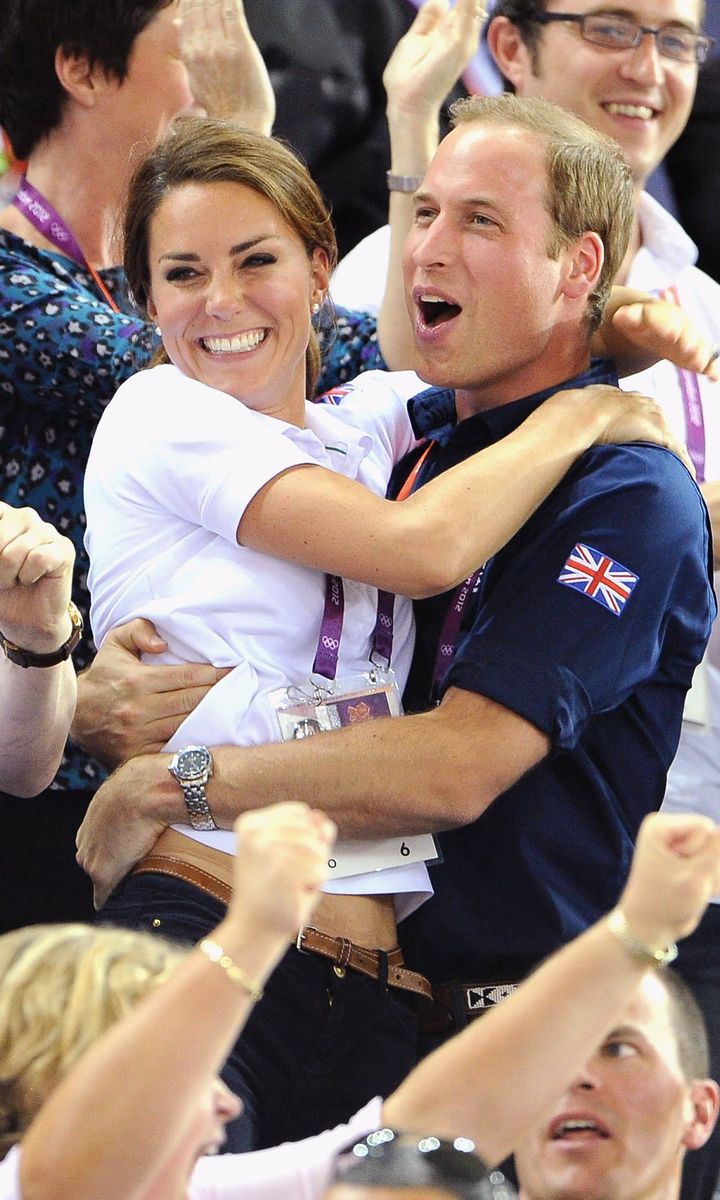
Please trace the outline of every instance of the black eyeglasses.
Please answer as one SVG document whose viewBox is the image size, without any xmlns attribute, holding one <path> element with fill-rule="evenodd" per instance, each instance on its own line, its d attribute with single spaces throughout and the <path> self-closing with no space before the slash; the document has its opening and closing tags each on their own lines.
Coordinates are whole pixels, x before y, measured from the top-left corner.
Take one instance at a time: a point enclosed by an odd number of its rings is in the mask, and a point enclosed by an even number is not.
<svg viewBox="0 0 720 1200">
<path fill-rule="evenodd" d="M 572 22 L 579 25 L 581 37 L 588 42 L 609 49 L 621 50 L 637 48 L 648 34 L 654 38 L 660 55 L 679 61 L 701 63 L 706 61 L 714 43 L 713 38 L 678 27 L 663 28 L 659 29 L 644 26 L 626 17 L 609 13 L 580 14 L 553 12 L 537 13 L 532 20 L 540 24 L 555 22 Z"/>
</svg>

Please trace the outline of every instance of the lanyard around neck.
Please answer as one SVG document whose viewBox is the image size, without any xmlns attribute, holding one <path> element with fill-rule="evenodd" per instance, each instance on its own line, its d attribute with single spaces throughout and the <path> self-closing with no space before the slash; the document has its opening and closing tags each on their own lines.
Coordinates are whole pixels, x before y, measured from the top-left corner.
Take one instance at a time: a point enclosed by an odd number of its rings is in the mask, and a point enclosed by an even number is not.
<svg viewBox="0 0 720 1200">
<path fill-rule="evenodd" d="M 482 566 L 455 589 L 446 610 L 437 646 L 432 679 L 432 687 L 433 695 L 437 695 L 437 690 L 453 659 L 459 638 L 463 620 L 468 602 L 477 591 L 484 573 L 484 566 Z M 436 447 L 437 442 L 429 441 L 405 480 L 396 497 L 396 501 L 403 501 L 410 495 L 417 481 L 420 470 Z"/>
<path fill-rule="evenodd" d="M 339 576 L 327 574 L 326 579 L 325 602 L 319 639 L 313 667 L 313 674 L 332 681 L 336 678 L 345 607 L 343 581 Z M 386 666 L 390 666 L 392 653 L 394 626 L 393 618 L 394 606 L 394 595 L 384 590 L 378 590 L 376 619 L 372 637 L 371 662 L 377 666 L 376 657 L 383 659 Z"/>
<path fill-rule="evenodd" d="M 114 312 L 120 311 L 115 301 L 97 271 L 88 262 L 72 231 L 48 200 L 23 176 L 12 202 L 40 234 L 90 274 L 103 297 Z"/>
</svg>

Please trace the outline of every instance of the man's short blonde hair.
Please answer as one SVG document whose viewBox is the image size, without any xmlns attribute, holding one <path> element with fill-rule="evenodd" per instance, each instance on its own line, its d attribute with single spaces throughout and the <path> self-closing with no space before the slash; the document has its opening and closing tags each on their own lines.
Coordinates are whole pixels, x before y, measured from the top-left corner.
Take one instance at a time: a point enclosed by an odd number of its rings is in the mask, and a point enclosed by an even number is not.
<svg viewBox="0 0 720 1200">
<path fill-rule="evenodd" d="M 453 127 L 479 123 L 529 132 L 544 143 L 547 172 L 546 207 L 554 229 L 548 251 L 552 259 L 586 232 L 596 232 L 602 240 L 605 256 L 603 267 L 596 287 L 589 299 L 586 320 L 590 333 L 600 325 L 611 287 L 625 256 L 634 219 L 633 183 L 629 166 L 618 143 L 590 127 L 571 113 L 539 98 L 524 99 L 508 93 L 491 97 L 472 97 L 456 102 L 451 109 Z"/>
</svg>

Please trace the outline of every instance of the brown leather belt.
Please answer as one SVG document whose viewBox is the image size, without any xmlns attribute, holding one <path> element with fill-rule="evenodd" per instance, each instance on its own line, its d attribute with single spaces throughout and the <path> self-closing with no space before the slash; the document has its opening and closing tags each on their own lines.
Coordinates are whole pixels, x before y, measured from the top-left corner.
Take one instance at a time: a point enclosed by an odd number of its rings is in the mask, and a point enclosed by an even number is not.
<svg viewBox="0 0 720 1200">
<path fill-rule="evenodd" d="M 169 827 L 158 838 L 151 853 L 139 861 L 132 870 L 132 874 L 157 873 L 183 880 L 199 888 L 224 905 L 228 906 L 232 893 L 233 856 L 215 849 L 182 834 Z"/>
<path fill-rule="evenodd" d="M 232 894 L 233 856 L 217 850 L 169 828 L 162 833 L 153 847 L 153 852 L 139 861 L 133 869 L 132 874 L 153 873 L 165 875 L 188 882 L 227 906 Z M 329 959 L 340 969 L 348 968 L 376 980 L 386 979 L 388 986 L 410 992 L 428 1002 L 432 1001 L 432 987 L 425 977 L 405 967 L 402 952 L 399 948 L 381 951 L 364 947 L 342 937 L 331 936 L 309 925 L 300 931 L 296 942 L 297 950 Z"/>
<path fill-rule="evenodd" d="M 399 947 L 385 952 L 364 947 L 340 937 L 332 937 L 311 926 L 306 926 L 300 931 L 296 943 L 297 949 L 305 953 L 311 953 L 329 959 L 340 969 L 348 968 L 376 980 L 384 979 L 386 969 L 388 986 L 407 991 L 430 1002 L 432 998 L 432 987 L 424 976 L 405 967 L 402 951 Z"/>
</svg>

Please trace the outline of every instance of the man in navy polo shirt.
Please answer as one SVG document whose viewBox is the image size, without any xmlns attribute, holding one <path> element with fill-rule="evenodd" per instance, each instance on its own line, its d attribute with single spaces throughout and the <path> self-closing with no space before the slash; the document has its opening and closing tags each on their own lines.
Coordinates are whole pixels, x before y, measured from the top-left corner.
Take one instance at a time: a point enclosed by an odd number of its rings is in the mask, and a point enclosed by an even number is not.
<svg viewBox="0 0 720 1200">
<path fill-rule="evenodd" d="M 679 735 L 683 697 L 708 635 L 714 607 L 709 580 L 709 536 L 696 489 L 679 462 L 665 451 L 641 445 L 597 447 L 582 458 L 513 540 L 474 579 L 462 613 L 463 592 L 418 603 L 418 641 L 405 708 L 426 709 L 429 696 L 456 711 L 466 737 L 454 749 L 480 778 L 461 772 L 457 802 L 477 817 L 473 825 L 441 834 L 444 862 L 432 872 L 437 896 L 400 926 L 407 959 L 436 982 L 460 981 L 444 995 L 457 1024 L 502 994 L 502 984 L 519 979 L 538 959 L 585 927 L 625 878 L 636 830 L 644 812 L 659 805 Z M 601 234 L 607 270 L 618 247 L 624 202 L 632 204 L 632 187 L 612 180 L 604 152 L 591 164 L 547 148 L 555 164 L 548 183 L 542 133 L 533 134 L 517 114 L 540 115 L 505 98 L 462 107 L 456 129 L 442 144 L 416 199 L 415 224 L 406 249 L 406 276 L 415 308 L 417 371 L 437 387 L 410 403 L 416 432 L 436 442 L 419 474 L 420 483 L 515 429 L 564 378 L 570 387 L 613 378 L 607 363 L 587 365 L 586 329 L 602 306 L 603 275 L 590 260 Z M 566 252 L 571 257 L 562 304 L 553 295 L 554 273 Z M 531 245 L 556 244 L 559 258 L 532 257 Z M 449 765 L 440 740 L 436 770 Z M 506 111 L 513 128 L 498 128 Z"/>
<path fill-rule="evenodd" d="M 207 799 L 217 824 L 226 828 L 240 811 L 291 795 L 327 809 L 345 835 L 376 836 L 440 830 L 443 860 L 432 872 L 436 896 L 400 927 L 407 960 L 438 984 L 450 984 L 448 1032 L 613 905 L 624 880 L 641 817 L 659 805 L 679 734 L 684 697 L 715 617 L 707 515 L 697 487 L 680 460 L 660 446 L 596 446 L 582 458 L 509 544 L 463 590 L 420 606 L 417 658 L 408 696 L 418 715 L 372 722 L 290 744 L 214 750 L 215 772 L 207 784 Z M 507 96 L 464 102 L 456 115 L 457 127 L 441 144 L 418 193 L 405 264 L 420 376 L 435 386 L 411 405 L 416 431 L 434 442 L 415 479 L 416 486 L 519 425 L 551 392 L 615 379 L 611 364 L 589 362 L 589 340 L 626 247 L 633 216 L 632 180 L 616 144 L 551 105 Z M 113 854 L 123 854 L 145 820 L 152 841 L 160 825 L 185 819 L 183 796 L 168 781 L 166 754 L 132 760 L 116 775 L 116 808 Z M 394 387 L 393 377 L 375 374 L 358 381 L 357 388 Z M 457 520 L 472 520 L 472 496 Z"/>
</svg>

